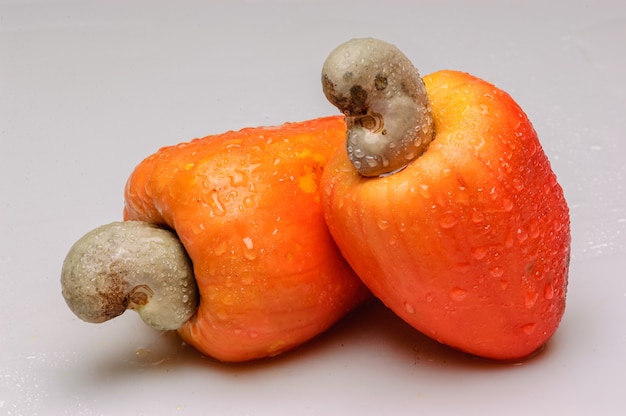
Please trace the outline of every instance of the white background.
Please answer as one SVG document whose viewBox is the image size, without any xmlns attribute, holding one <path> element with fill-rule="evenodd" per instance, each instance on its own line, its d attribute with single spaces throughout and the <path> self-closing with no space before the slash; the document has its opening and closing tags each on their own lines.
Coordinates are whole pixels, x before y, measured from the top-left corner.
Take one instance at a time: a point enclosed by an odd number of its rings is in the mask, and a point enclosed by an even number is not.
<svg viewBox="0 0 626 416">
<path fill-rule="evenodd" d="M 626 197 L 624 192 L 626 116 L 626 2 L 616 0 L 536 1 L 318 1 L 231 1 L 227 2 L 123 0 L 0 0 L 0 415 L 132 415 L 171 414 L 251 415 L 560 414 L 626 414 Z M 103 325 L 86 324 L 73 316 L 60 295 L 59 270 L 70 245 L 89 229 L 121 218 L 123 185 L 136 164 L 160 147 L 231 129 L 303 120 L 336 113 L 320 91 L 320 69 L 332 48 L 352 37 L 374 36 L 398 45 L 424 73 L 447 68 L 471 72 L 507 90 L 530 115 L 571 207 L 573 247 L 567 310 L 560 328 L 542 354 L 520 364 L 495 364 L 473 359 L 429 341 L 377 304 L 363 308 L 314 341 L 276 360 L 240 365 L 223 365 L 203 357 L 179 341 L 175 334 L 152 331 L 132 312 Z"/>
</svg>

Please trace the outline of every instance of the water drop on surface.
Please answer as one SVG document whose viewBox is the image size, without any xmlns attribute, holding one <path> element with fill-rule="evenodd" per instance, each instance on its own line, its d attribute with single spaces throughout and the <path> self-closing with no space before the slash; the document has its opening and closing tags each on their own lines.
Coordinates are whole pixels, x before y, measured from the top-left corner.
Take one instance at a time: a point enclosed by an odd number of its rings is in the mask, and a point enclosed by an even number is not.
<svg viewBox="0 0 626 416">
<path fill-rule="evenodd" d="M 504 272 L 503 268 L 499 267 L 495 267 L 490 270 L 491 277 L 498 278 L 502 276 L 503 276 Z"/>
<path fill-rule="evenodd" d="M 383 219 L 380 219 L 377 224 L 380 230 L 386 230 L 390 226 L 389 222 Z"/>
<path fill-rule="evenodd" d="M 526 334 L 529 335 L 533 333 L 536 327 L 536 324 L 534 323 L 527 323 L 521 327 L 522 331 Z"/>
<path fill-rule="evenodd" d="M 478 150 L 483 147 L 483 146 L 485 142 L 483 138 L 479 136 L 480 137 L 472 137 L 469 141 L 470 146 L 471 146 L 476 150 Z"/>
<path fill-rule="evenodd" d="M 538 298 L 538 294 L 535 292 L 526 292 L 524 299 L 526 308 L 532 308 L 535 304 Z"/>
<path fill-rule="evenodd" d="M 482 212 L 474 211 L 471 216 L 471 220 L 476 224 L 482 223 L 484 220 L 484 215 Z"/>
<path fill-rule="evenodd" d="M 504 211 L 508 212 L 512 210 L 514 206 L 514 202 L 507 198 L 503 198 L 502 203 L 502 207 Z"/>
<path fill-rule="evenodd" d="M 546 300 L 550 300 L 553 299 L 554 295 L 554 288 L 552 284 L 553 283 L 549 283 L 545 286 L 544 291 L 544 297 Z"/>
<path fill-rule="evenodd" d="M 218 191 L 215 190 L 211 192 L 211 205 L 215 214 L 219 216 L 224 216 L 226 213 L 225 207 L 220 199 Z"/>
<path fill-rule="evenodd" d="M 531 238 L 535 239 L 536 238 L 540 235 L 540 231 L 539 227 L 538 222 L 537 220 L 532 220 L 529 225 L 528 230 L 528 234 Z"/>
<path fill-rule="evenodd" d="M 431 197 L 431 193 L 427 184 L 420 184 L 419 187 L 418 191 L 421 196 L 425 199 L 429 199 Z"/>
<path fill-rule="evenodd" d="M 366 156 L 365 159 L 365 161 L 369 167 L 373 168 L 377 166 L 378 164 L 377 160 L 374 157 L 370 156 Z"/>
<path fill-rule="evenodd" d="M 466 290 L 461 288 L 456 287 L 452 289 L 451 294 L 451 298 L 456 301 L 460 301 L 464 299 L 467 295 L 468 294 Z"/>
<path fill-rule="evenodd" d="M 414 308 L 410 303 L 406 302 L 404 304 L 405 309 L 409 314 L 413 314 L 415 313 L 415 309 Z"/>
<path fill-rule="evenodd" d="M 252 250 L 254 247 L 254 245 L 252 239 L 249 237 L 244 237 L 243 240 L 244 244 L 248 250 Z"/>
<path fill-rule="evenodd" d="M 472 249 L 472 255 L 475 260 L 481 260 L 486 257 L 486 256 L 488 252 L 488 247 L 476 247 Z"/>
<path fill-rule="evenodd" d="M 440 227 L 444 229 L 449 229 L 455 226 L 458 222 L 458 217 L 456 216 L 454 212 L 449 211 L 441 215 L 441 217 L 439 223 Z"/>
<path fill-rule="evenodd" d="M 524 229 L 520 228 L 519 227 L 516 233 L 517 238 L 520 243 L 524 242 L 528 237 L 528 234 Z"/>
<path fill-rule="evenodd" d="M 519 178 L 517 177 L 512 180 L 512 182 L 513 186 L 516 191 L 522 191 L 524 188 L 524 184 L 522 180 Z"/>
</svg>

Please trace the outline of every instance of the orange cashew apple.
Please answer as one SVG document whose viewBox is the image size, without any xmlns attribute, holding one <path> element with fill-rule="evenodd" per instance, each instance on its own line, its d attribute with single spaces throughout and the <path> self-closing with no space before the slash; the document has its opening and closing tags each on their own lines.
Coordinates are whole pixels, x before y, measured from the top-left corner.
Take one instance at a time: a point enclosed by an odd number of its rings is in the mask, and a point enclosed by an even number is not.
<svg viewBox="0 0 626 416">
<path fill-rule="evenodd" d="M 346 151 L 341 149 L 330 160 L 322 177 L 322 195 L 327 223 L 345 258 L 373 293 L 406 322 L 437 341 L 475 355 L 498 360 L 520 359 L 538 351 L 555 332 L 564 313 L 570 250 L 570 230 L 568 209 L 563 192 L 526 114 L 505 91 L 464 72 L 440 71 L 421 78 L 408 60 L 392 45 L 372 39 L 357 39 L 340 46 L 329 57 L 323 69 L 323 84 L 328 98 L 344 112 L 348 124 Z M 416 114 L 410 126 L 404 125 L 408 114 Z"/>
<path fill-rule="evenodd" d="M 160 329 L 177 329 L 182 339 L 203 353 L 219 360 L 234 362 L 274 356 L 301 344 L 325 330 L 371 295 L 342 257 L 325 224 L 319 192 L 319 181 L 327 160 L 343 140 L 346 128 L 342 117 L 329 117 L 298 123 L 288 123 L 278 127 L 250 128 L 203 138 L 161 149 L 138 165 L 128 180 L 125 193 L 124 221 L 94 231 L 76 244 L 65 261 L 62 276 L 63 292 L 69 307 L 87 322 L 100 322 L 118 315 L 128 308 L 137 310 L 147 323 Z"/>
</svg>

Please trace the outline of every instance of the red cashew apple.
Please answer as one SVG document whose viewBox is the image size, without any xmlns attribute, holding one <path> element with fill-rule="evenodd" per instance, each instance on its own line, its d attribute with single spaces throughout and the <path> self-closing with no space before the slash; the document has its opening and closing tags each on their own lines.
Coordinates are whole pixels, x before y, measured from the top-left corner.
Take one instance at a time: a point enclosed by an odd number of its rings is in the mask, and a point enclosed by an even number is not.
<svg viewBox="0 0 626 416">
<path fill-rule="evenodd" d="M 568 209 L 564 195 L 528 117 L 509 95 L 489 83 L 463 72 L 440 71 L 419 79 L 419 74 L 404 55 L 391 45 L 370 39 L 359 39 L 344 44 L 330 55 L 324 67 L 323 81 L 327 97 L 345 113 L 348 126 L 347 151 L 339 150 L 327 164 L 321 183 L 325 215 L 332 234 L 346 259 L 372 292 L 407 323 L 437 341 L 475 355 L 498 360 L 520 359 L 538 351 L 555 332 L 564 313 L 570 250 L 570 230 Z M 415 123 L 402 130 L 396 127 L 407 119 L 407 114 L 417 114 Z"/>
</svg>

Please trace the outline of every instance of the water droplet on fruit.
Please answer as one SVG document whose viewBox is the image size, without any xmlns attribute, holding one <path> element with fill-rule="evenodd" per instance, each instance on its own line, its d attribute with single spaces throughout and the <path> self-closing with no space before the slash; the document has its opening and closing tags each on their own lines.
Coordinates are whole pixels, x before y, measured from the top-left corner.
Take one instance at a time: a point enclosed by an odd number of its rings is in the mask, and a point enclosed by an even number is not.
<svg viewBox="0 0 626 416">
<path fill-rule="evenodd" d="M 466 290 L 461 288 L 456 287 L 452 289 L 451 294 L 452 299 L 456 301 L 460 301 L 464 299 L 467 295 L 468 294 Z"/>
<path fill-rule="evenodd" d="M 509 282 L 507 280 L 503 279 L 501 280 L 500 281 L 500 285 L 502 290 L 506 290 L 508 286 Z"/>
<path fill-rule="evenodd" d="M 218 216 L 223 216 L 226 214 L 226 210 L 221 200 L 220 199 L 219 193 L 216 189 L 211 192 L 211 207 L 213 208 L 213 212 Z"/>
<path fill-rule="evenodd" d="M 538 298 L 538 294 L 535 291 L 525 292 L 524 300 L 526 308 L 532 308 L 535 304 Z"/>
<path fill-rule="evenodd" d="M 514 206 L 514 203 L 508 198 L 503 198 L 502 201 L 502 207 L 504 211 L 508 212 L 512 210 Z"/>
<path fill-rule="evenodd" d="M 409 314 L 413 314 L 415 313 L 415 309 L 414 308 L 410 303 L 406 302 L 404 304 L 405 309 Z"/>
<path fill-rule="evenodd" d="M 471 146 L 476 150 L 478 150 L 483 147 L 483 146 L 485 142 L 483 137 L 481 136 L 477 136 L 479 137 L 472 137 L 469 141 L 470 146 Z"/>
<path fill-rule="evenodd" d="M 498 278 L 502 276 L 503 276 L 504 272 L 503 268 L 499 267 L 495 267 L 490 270 L 491 277 Z"/>
<path fill-rule="evenodd" d="M 532 220 L 529 225 L 528 229 L 528 233 L 531 238 L 537 238 L 540 234 L 539 226 L 537 220 Z"/>
<path fill-rule="evenodd" d="M 383 219 L 380 219 L 377 223 L 378 226 L 380 230 L 384 230 L 388 229 L 390 225 L 388 221 Z"/>
<path fill-rule="evenodd" d="M 553 299 L 554 295 L 554 288 L 552 284 L 553 283 L 549 283 L 545 286 L 544 291 L 544 297 L 546 300 L 550 300 Z"/>
<path fill-rule="evenodd" d="M 377 166 L 378 164 L 377 160 L 374 157 L 370 156 L 366 156 L 365 159 L 365 161 L 369 167 L 373 168 Z"/>
<path fill-rule="evenodd" d="M 425 296 L 425 300 L 430 303 L 431 302 L 434 300 L 434 295 L 431 293 L 427 293 Z"/>
<path fill-rule="evenodd" d="M 482 212 L 474 211 L 473 213 L 472 211 L 471 219 L 474 223 L 478 224 L 483 222 L 484 220 L 484 215 Z"/>
<path fill-rule="evenodd" d="M 253 260 L 257 258 L 257 253 L 254 249 L 254 245 L 253 240 L 249 237 L 245 237 L 244 239 L 243 237 L 243 242 L 246 248 L 246 249 L 243 254 L 245 258 L 249 260 Z"/>
<path fill-rule="evenodd" d="M 528 237 L 528 233 L 522 228 L 518 228 L 518 229 L 516 233 L 517 238 L 520 243 L 524 242 Z"/>
<path fill-rule="evenodd" d="M 522 191 L 524 188 L 524 183 L 521 178 L 515 177 L 512 181 L 513 186 L 516 191 Z"/>
<path fill-rule="evenodd" d="M 486 256 L 488 252 L 488 247 L 484 246 L 480 247 L 476 247 L 472 249 L 472 255 L 475 260 L 481 260 L 486 257 Z"/>
<path fill-rule="evenodd" d="M 455 214 L 454 212 L 448 211 L 441 216 L 439 223 L 442 229 L 449 229 L 455 226 L 458 222 L 458 218 Z"/>
<path fill-rule="evenodd" d="M 527 323 L 521 327 L 522 330 L 525 334 L 530 335 L 533 333 L 536 327 L 536 324 L 534 323 Z"/>
<path fill-rule="evenodd" d="M 427 184 L 420 184 L 419 187 L 418 191 L 421 196 L 425 199 L 427 199 L 431 197 L 431 193 Z"/>
</svg>

